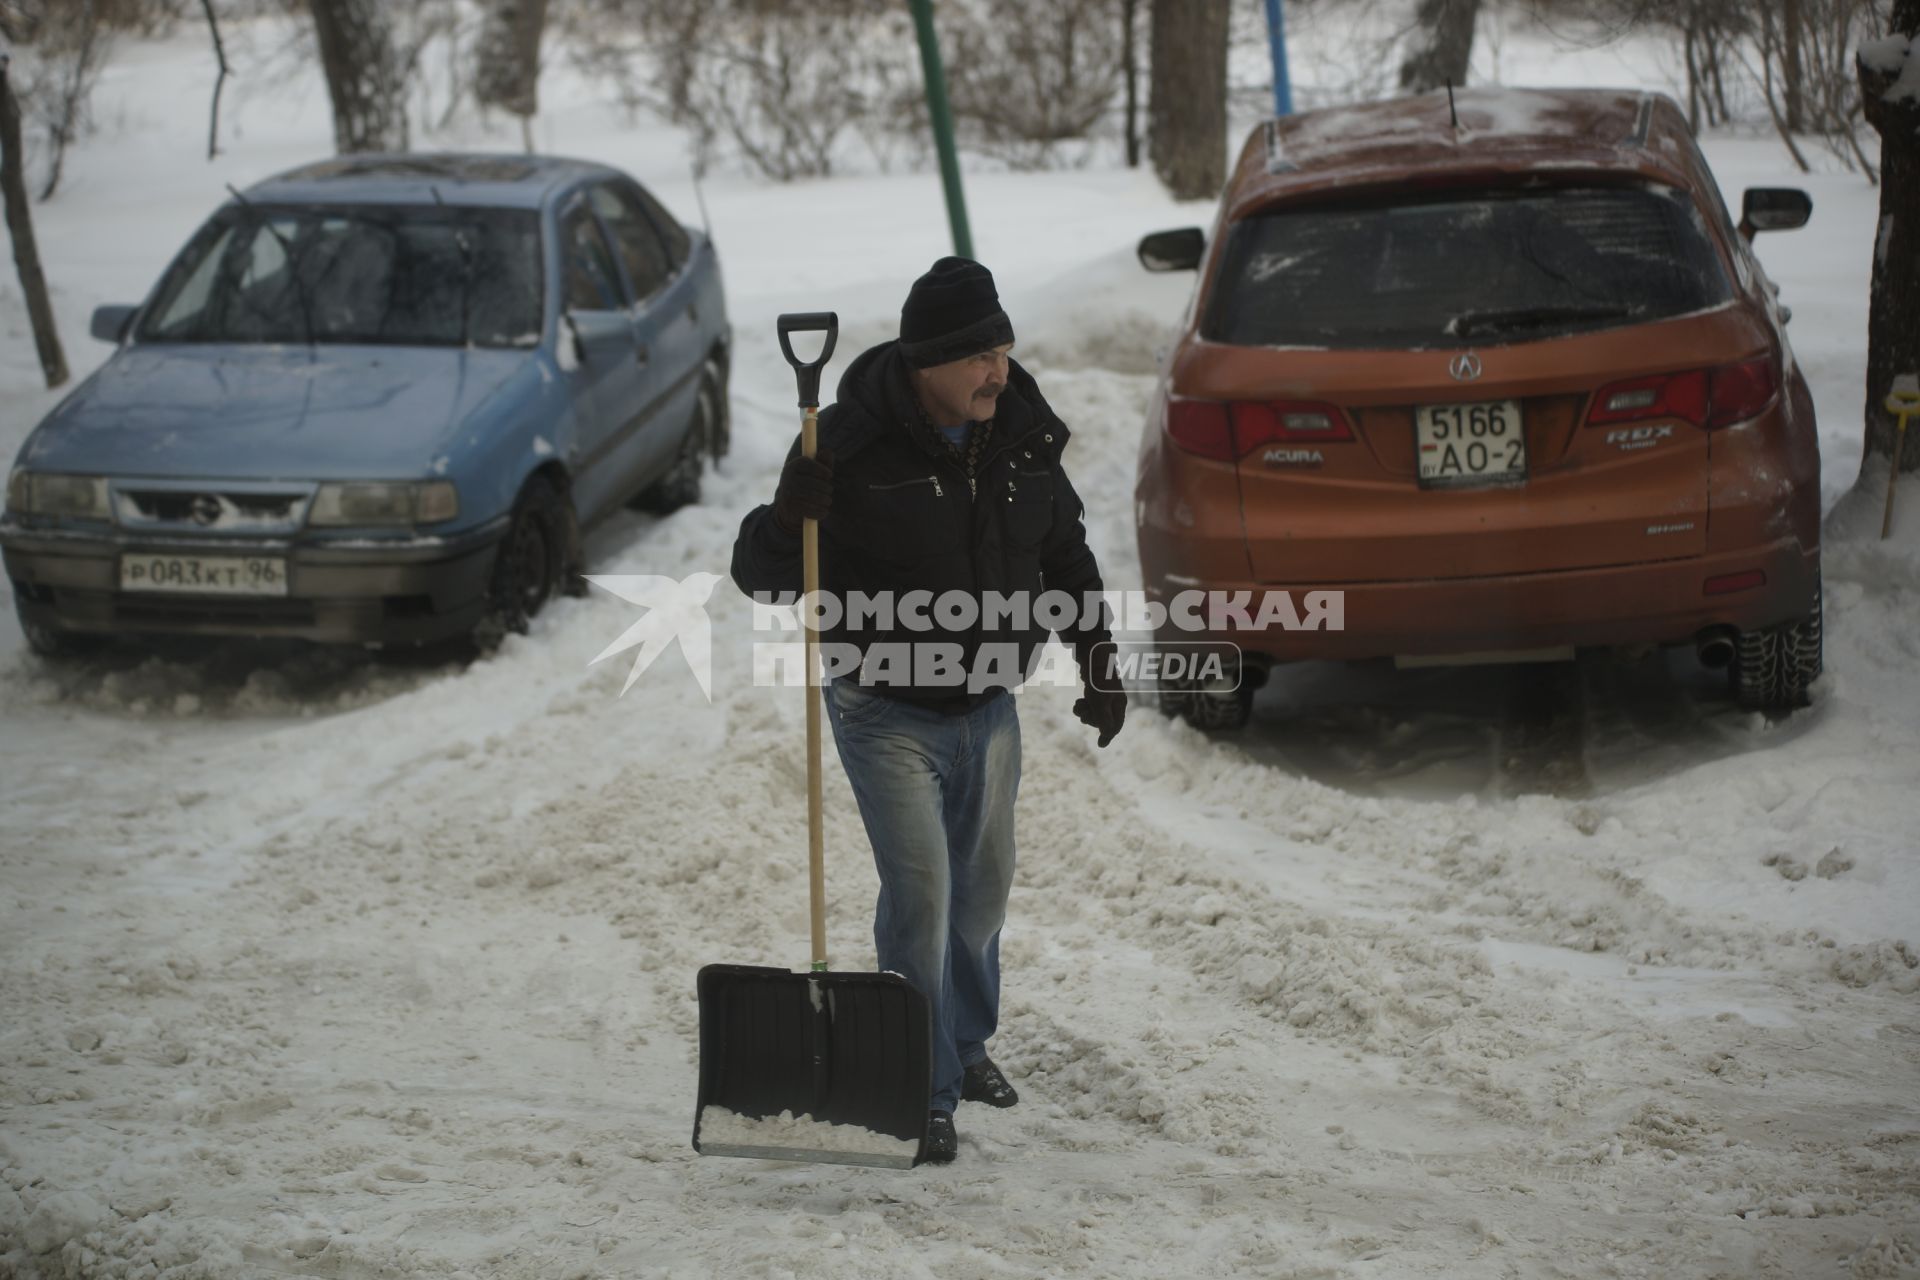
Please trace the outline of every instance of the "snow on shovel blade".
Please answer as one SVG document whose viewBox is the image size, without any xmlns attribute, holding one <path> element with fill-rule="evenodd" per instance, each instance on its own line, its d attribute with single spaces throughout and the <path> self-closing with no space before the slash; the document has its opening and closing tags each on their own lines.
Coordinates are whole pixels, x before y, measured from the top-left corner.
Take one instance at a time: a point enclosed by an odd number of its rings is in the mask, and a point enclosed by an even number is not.
<svg viewBox="0 0 1920 1280">
<path fill-rule="evenodd" d="M 776 968 L 714 964 L 699 970 L 700 1048 L 698 1107 L 693 1145 L 702 1154 L 908 1168 L 923 1151 L 931 1095 L 930 1011 L 925 997 L 898 974 L 793 972 Z"/>
</svg>

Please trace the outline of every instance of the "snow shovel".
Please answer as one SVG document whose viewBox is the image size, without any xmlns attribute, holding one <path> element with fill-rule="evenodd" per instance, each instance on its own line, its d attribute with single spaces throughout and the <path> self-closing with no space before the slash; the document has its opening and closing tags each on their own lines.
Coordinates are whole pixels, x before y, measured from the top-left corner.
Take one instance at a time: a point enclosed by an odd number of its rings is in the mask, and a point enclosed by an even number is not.
<svg viewBox="0 0 1920 1280">
<path fill-rule="evenodd" d="M 693 1145 L 702 1154 L 900 1168 L 913 1167 L 924 1149 L 931 1091 L 930 1009 L 926 997 L 897 973 L 829 972 L 826 955 L 818 634 L 809 624 L 805 633 L 812 964 L 805 974 L 778 968 L 717 964 L 705 966 L 697 975 L 700 1024 L 698 1105 Z M 802 453 L 815 455 L 820 374 L 838 338 L 835 313 L 780 314 L 777 326 L 782 351 L 796 372 L 802 420 Z M 803 526 L 803 587 L 809 595 L 819 589 L 818 526 L 811 518 Z M 823 352 L 810 363 L 795 358 L 790 333 L 825 331 Z"/>
</svg>

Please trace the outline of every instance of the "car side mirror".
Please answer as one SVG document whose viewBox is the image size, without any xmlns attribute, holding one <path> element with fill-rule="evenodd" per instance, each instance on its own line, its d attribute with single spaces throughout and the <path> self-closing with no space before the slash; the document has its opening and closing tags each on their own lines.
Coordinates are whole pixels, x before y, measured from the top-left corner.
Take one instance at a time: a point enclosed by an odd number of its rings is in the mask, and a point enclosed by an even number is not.
<svg viewBox="0 0 1920 1280">
<path fill-rule="evenodd" d="M 99 306 L 92 314 L 90 329 L 91 336 L 97 340 L 117 345 L 123 341 L 131 322 L 138 310 L 137 306 L 117 305 Z"/>
<path fill-rule="evenodd" d="M 623 338 L 629 350 L 633 347 L 634 332 L 632 319 L 624 311 L 568 310 L 562 313 L 562 318 L 571 336 L 575 354 L 582 365 L 589 362 L 590 354 L 597 348 L 604 348 L 611 338 Z"/>
<path fill-rule="evenodd" d="M 1197 227 L 1151 233 L 1139 242 L 1137 253 L 1142 266 L 1148 271 L 1158 273 L 1197 269 L 1205 249 L 1205 234 Z"/>
<path fill-rule="evenodd" d="M 1750 241 L 1756 231 L 1789 230 L 1804 227 L 1811 216 L 1812 202 L 1806 191 L 1793 188 L 1750 188 L 1743 193 L 1740 233 Z"/>
</svg>

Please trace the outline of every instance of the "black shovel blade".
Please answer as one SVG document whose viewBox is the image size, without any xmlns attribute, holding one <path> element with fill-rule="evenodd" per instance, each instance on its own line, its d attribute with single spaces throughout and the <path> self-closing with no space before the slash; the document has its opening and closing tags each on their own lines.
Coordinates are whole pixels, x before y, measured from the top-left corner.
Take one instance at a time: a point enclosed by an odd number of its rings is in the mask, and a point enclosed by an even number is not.
<svg viewBox="0 0 1920 1280">
<path fill-rule="evenodd" d="M 924 1150 L 931 1082 L 930 1010 L 926 998 L 900 975 L 887 973 L 807 973 L 775 968 L 714 964 L 698 972 L 700 1042 L 698 1105 L 693 1145 L 702 1154 L 907 1168 L 915 1163 Z M 762 1126 L 778 1132 L 742 1133 L 785 1112 L 802 1122 Z M 828 1132 L 817 1125 L 851 1126 Z"/>
</svg>

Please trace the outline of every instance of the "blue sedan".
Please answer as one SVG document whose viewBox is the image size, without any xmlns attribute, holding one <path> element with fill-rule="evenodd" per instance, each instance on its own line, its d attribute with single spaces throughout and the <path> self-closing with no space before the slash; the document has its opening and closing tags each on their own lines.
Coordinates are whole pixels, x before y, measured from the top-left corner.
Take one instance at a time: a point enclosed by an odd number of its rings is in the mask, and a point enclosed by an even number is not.
<svg viewBox="0 0 1920 1280">
<path fill-rule="evenodd" d="M 300 637 L 325 642 L 416 644 L 470 635 L 483 649 L 520 630 L 556 591 L 581 589 L 581 528 L 631 502 L 664 512 L 698 500 L 704 463 L 726 452 L 730 331 L 715 248 L 621 172 L 596 164 L 545 156 L 359 155 L 321 161 L 262 182 L 219 208 L 173 261 L 144 305 L 96 311 L 92 332 L 119 350 L 28 435 L 9 479 L 0 540 L 22 627 L 33 649 L 52 654 L 116 632 Z"/>
</svg>

